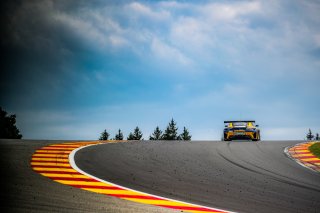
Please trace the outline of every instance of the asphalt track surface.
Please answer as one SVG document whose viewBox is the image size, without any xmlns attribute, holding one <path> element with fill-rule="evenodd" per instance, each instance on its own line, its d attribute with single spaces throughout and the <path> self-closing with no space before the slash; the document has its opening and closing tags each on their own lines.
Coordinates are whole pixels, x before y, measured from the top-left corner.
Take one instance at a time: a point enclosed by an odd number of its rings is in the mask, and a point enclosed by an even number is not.
<svg viewBox="0 0 320 213">
<path fill-rule="evenodd" d="M 283 151 L 285 147 L 297 144 L 303 141 L 272 141 L 252 142 L 234 141 L 230 142 L 210 141 L 194 141 L 190 142 L 178 141 L 139 141 L 127 143 L 105 144 L 86 147 L 78 151 L 75 155 L 75 161 L 78 167 L 84 171 L 99 178 L 127 187 L 149 193 L 174 199 L 217 208 L 239 212 L 256 213 L 285 212 L 289 213 L 296 212 L 308 212 L 313 213 L 320 212 L 320 174 L 303 167 L 287 157 Z"/>
<path fill-rule="evenodd" d="M 86 191 L 81 189 L 61 184 L 39 174 L 32 170 L 30 163 L 31 158 L 34 151 L 44 146 L 51 144 L 57 144 L 65 142 L 75 142 L 73 141 L 62 141 L 26 140 L 14 140 L 0 139 L 0 150 L 1 156 L 0 160 L 1 176 L 0 174 L 1 189 L 0 200 L 1 204 L 0 209 L 2 213 L 17 212 L 57 212 L 61 213 L 80 212 L 86 213 L 90 212 L 95 213 L 117 212 L 126 213 L 130 212 L 141 213 L 149 212 L 154 213 L 162 213 L 177 212 L 169 209 L 136 203 L 121 199 L 91 192 Z"/>
</svg>

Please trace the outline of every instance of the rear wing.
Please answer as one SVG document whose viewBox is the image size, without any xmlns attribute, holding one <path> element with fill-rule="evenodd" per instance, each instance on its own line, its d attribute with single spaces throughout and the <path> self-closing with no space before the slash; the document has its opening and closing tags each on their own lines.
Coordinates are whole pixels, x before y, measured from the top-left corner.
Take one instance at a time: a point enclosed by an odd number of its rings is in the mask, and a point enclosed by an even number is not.
<svg viewBox="0 0 320 213">
<path fill-rule="evenodd" d="M 239 120 L 237 121 L 224 121 L 224 123 L 231 123 L 240 122 L 244 122 L 249 123 L 247 122 L 255 123 L 255 121 L 253 120 Z"/>
</svg>

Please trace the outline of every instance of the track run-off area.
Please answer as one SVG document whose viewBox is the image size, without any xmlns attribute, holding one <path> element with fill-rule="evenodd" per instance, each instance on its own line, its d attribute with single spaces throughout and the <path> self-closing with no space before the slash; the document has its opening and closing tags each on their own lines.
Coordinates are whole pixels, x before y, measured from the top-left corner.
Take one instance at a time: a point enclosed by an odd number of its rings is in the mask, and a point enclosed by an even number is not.
<svg viewBox="0 0 320 213">
<path fill-rule="evenodd" d="M 8 186 L 8 195 L 11 201 L 15 198 L 23 202 L 8 202 L 13 210 L 24 209 L 27 205 L 30 210 L 54 211 L 54 209 L 63 212 L 176 212 L 209 212 L 320 212 L 320 173 L 302 166 L 293 160 L 284 150 L 290 150 L 297 144 L 301 145 L 302 141 L 263 141 L 259 142 L 239 141 L 226 142 L 216 141 L 138 141 L 114 143 L 97 141 L 87 142 L 40 141 L 31 143 L 34 149 L 29 158 L 29 165 L 32 169 L 34 174 L 28 174 L 33 177 L 27 181 L 19 180 L 22 184 L 12 183 L 19 181 L 13 177 L 20 175 L 16 172 L 11 179 L 7 178 L 8 185 L 15 190 L 22 188 L 21 195 L 13 193 Z M 1 151 L 8 151 L 8 155 L 16 150 L 7 143 L 0 143 Z M 54 190 L 49 196 L 46 192 L 39 189 L 38 185 L 47 186 L 47 191 Z M 27 192 L 35 195 L 32 200 L 22 195 Z M 32 183 L 28 190 L 23 190 L 26 181 Z M 19 149 L 27 146 L 28 141 L 19 144 Z M 78 195 L 82 200 L 78 204 L 74 203 Z M 44 205 L 46 201 L 45 194 L 52 203 Z M 60 198 L 62 204 L 56 203 L 55 198 Z M 72 195 L 69 199 L 61 200 L 68 195 Z M 15 169 L 8 166 L 11 172 Z M 27 173 L 26 169 L 21 173 Z M 37 179 L 36 183 L 31 181 Z"/>
</svg>

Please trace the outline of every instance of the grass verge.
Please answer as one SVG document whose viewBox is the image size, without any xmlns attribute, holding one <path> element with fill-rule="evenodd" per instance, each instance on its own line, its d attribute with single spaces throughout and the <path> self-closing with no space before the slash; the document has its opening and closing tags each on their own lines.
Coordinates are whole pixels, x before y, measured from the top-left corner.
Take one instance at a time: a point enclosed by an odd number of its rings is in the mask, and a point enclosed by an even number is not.
<svg viewBox="0 0 320 213">
<path fill-rule="evenodd" d="M 309 149 L 313 154 L 319 158 L 320 158 L 320 142 L 316 142 L 318 143 L 315 143 L 309 147 Z"/>
</svg>

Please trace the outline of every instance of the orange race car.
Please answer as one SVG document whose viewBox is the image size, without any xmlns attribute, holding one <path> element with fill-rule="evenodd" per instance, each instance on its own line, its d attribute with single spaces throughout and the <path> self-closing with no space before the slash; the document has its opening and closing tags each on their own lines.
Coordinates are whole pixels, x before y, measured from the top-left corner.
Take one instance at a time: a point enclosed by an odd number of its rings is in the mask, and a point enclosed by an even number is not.
<svg viewBox="0 0 320 213">
<path fill-rule="evenodd" d="M 256 122 L 252 120 L 248 120 L 246 121 L 224 121 L 225 125 L 224 131 L 223 134 L 223 139 L 224 141 L 228 141 L 240 139 L 245 139 L 254 141 L 258 141 L 261 139 L 259 126 L 254 123 Z"/>
</svg>

